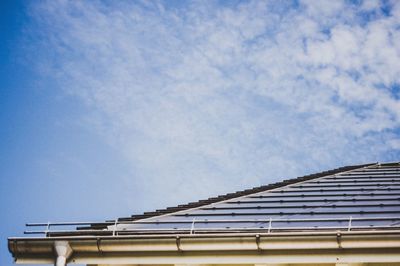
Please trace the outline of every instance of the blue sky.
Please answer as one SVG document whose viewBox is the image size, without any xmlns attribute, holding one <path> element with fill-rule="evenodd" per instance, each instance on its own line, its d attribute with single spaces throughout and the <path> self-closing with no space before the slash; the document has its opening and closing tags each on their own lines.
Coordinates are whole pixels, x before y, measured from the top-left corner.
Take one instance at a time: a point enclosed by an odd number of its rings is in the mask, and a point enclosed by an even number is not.
<svg viewBox="0 0 400 266">
<path fill-rule="evenodd" d="M 25 222 L 104 220 L 187 202 L 345 165 L 382 161 L 397 161 L 400 157 L 400 6 L 394 1 L 165 1 L 155 2 L 141 1 L 2 1 L 0 5 L 1 38 L 0 47 L 0 189 L 1 226 L 0 265 L 12 265 L 12 260 L 6 248 L 6 236 L 21 236 Z"/>
</svg>

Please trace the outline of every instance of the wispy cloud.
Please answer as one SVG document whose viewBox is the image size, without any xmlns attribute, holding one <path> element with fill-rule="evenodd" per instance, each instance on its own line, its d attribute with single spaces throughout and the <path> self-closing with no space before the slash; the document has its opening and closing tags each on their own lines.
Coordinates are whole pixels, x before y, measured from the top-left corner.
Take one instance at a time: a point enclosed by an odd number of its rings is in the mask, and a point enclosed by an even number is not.
<svg viewBox="0 0 400 266">
<path fill-rule="evenodd" d="M 118 2 L 47 1 L 41 4 L 35 3 L 31 11 L 37 27 L 31 30 L 35 37 L 38 65 L 46 77 L 55 81 L 62 90 L 77 97 L 90 107 L 94 114 L 87 119 L 88 126 L 119 150 L 131 163 L 136 179 L 142 180 L 144 190 L 152 187 L 159 190 L 174 191 L 181 197 L 191 198 L 192 193 L 203 195 L 270 182 L 273 177 L 288 177 L 334 166 L 381 160 L 397 160 L 399 155 L 400 97 L 400 6 L 395 2 L 365 1 L 357 4 L 346 1 L 247 1 L 232 5 L 222 5 L 215 2 Z"/>
</svg>

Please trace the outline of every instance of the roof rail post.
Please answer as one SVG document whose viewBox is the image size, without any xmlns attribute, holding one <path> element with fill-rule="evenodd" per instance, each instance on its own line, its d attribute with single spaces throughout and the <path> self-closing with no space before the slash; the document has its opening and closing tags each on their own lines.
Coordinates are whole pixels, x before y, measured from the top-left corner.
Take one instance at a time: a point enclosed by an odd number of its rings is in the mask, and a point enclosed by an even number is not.
<svg viewBox="0 0 400 266">
<path fill-rule="evenodd" d="M 73 251 L 68 242 L 66 241 L 55 241 L 54 244 L 54 248 L 57 256 L 55 264 L 55 266 L 66 266 L 66 263 Z"/>
<path fill-rule="evenodd" d="M 266 232 L 270 233 L 272 229 L 272 217 L 269 218 L 268 231 Z"/>
<path fill-rule="evenodd" d="M 50 230 L 50 222 L 48 221 L 46 225 L 45 234 L 46 238 L 47 237 Z"/>
<path fill-rule="evenodd" d="M 113 234 L 114 237 L 116 234 L 118 222 L 119 218 L 115 219 Z"/>
<path fill-rule="evenodd" d="M 352 216 L 350 216 L 349 219 L 348 227 L 348 231 L 351 231 L 352 223 Z"/>
<path fill-rule="evenodd" d="M 193 218 L 193 219 L 190 231 L 190 235 L 194 234 L 195 224 L 195 218 Z"/>
</svg>

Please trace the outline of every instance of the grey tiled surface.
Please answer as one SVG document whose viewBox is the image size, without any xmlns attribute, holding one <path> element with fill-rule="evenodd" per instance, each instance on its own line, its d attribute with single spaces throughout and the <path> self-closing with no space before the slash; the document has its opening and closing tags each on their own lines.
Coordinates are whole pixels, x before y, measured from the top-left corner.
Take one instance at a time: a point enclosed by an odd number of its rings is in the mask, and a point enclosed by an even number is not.
<svg viewBox="0 0 400 266">
<path fill-rule="evenodd" d="M 137 221 L 127 224 L 118 224 L 117 231 L 134 232 L 139 233 L 143 229 L 144 231 L 153 230 L 158 232 L 180 230 L 187 230 L 191 233 L 226 231 L 252 230 L 261 232 L 265 230 L 273 231 L 286 230 L 324 230 L 328 229 L 351 230 L 376 230 L 400 226 L 400 164 L 383 164 L 368 166 L 363 168 L 321 177 L 267 191 L 226 200 L 199 207 Z M 115 230 L 114 226 L 109 226 L 108 230 Z"/>
</svg>

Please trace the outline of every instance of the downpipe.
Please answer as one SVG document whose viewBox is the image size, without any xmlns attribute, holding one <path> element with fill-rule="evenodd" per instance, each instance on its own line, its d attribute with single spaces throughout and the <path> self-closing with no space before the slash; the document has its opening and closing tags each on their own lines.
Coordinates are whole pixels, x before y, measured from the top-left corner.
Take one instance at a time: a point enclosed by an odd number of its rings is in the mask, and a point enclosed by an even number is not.
<svg viewBox="0 0 400 266">
<path fill-rule="evenodd" d="M 55 266 L 66 266 L 67 260 L 69 259 L 72 254 L 73 250 L 72 249 L 67 241 L 55 241 L 54 244 L 54 249 L 57 256 L 55 263 Z"/>
</svg>

